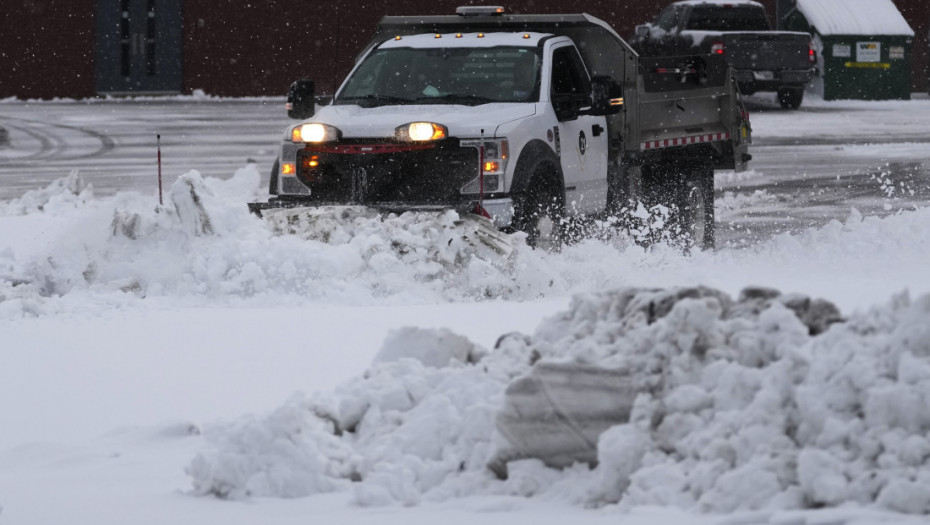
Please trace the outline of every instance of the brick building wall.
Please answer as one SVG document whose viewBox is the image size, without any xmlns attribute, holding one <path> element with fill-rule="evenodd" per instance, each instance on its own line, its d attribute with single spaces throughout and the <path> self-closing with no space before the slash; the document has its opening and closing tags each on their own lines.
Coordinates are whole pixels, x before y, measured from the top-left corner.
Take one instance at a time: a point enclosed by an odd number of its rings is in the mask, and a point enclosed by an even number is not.
<svg viewBox="0 0 930 525">
<path fill-rule="evenodd" d="M 459 4 L 504 4 L 508 12 L 527 13 L 588 12 L 610 23 L 622 36 L 629 37 L 636 25 L 649 20 L 672 0 L 577 0 L 570 2 L 547 0 L 523 0 L 516 2 L 461 0 L 404 0 L 398 1 L 346 0 L 314 1 L 288 0 L 183 0 L 181 17 L 183 28 L 183 93 L 198 89 L 217 96 L 258 96 L 283 95 L 293 78 L 310 77 L 317 81 L 319 92 L 328 92 L 350 69 L 356 52 L 372 36 L 376 23 L 384 15 L 451 14 Z M 22 5 L 6 11 L 0 31 L 0 98 L 92 97 L 96 94 L 94 71 L 95 44 L 94 23 L 95 0 L 22 0 Z M 928 60 L 927 33 L 930 20 L 930 3 L 925 0 L 894 0 L 917 34 L 913 46 L 914 90 L 927 92 Z M 774 18 L 775 0 L 761 0 Z M 98 0 L 118 5 L 119 0 Z"/>
<path fill-rule="evenodd" d="M 85 97 L 94 95 L 94 68 L 93 0 L 23 0 L 19 2 L 5 2 L 0 24 L 0 98 L 12 97 L 27 98 Z"/>
</svg>

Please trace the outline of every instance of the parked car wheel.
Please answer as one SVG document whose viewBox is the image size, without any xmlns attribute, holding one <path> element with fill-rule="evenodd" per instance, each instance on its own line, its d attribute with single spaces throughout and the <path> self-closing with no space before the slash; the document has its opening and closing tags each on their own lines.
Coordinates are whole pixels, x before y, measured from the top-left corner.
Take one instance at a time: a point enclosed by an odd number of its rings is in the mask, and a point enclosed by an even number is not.
<svg viewBox="0 0 930 525">
<path fill-rule="evenodd" d="M 794 110 L 800 108 L 804 95 L 804 89 L 793 87 L 791 88 L 779 88 L 777 91 L 777 97 L 780 104 L 783 108 Z"/>
</svg>

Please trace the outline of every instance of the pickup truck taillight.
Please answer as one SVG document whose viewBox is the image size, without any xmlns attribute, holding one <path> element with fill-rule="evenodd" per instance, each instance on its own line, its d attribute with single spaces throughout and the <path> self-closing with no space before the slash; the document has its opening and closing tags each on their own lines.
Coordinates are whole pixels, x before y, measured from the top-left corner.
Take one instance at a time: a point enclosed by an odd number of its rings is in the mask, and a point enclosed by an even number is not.
<svg viewBox="0 0 930 525">
<path fill-rule="evenodd" d="M 816 53 L 812 42 L 809 45 L 809 63 L 813 66 L 816 62 Z"/>
<path fill-rule="evenodd" d="M 714 42 L 711 47 L 711 54 L 721 55 L 725 55 L 725 46 L 724 42 Z"/>
</svg>

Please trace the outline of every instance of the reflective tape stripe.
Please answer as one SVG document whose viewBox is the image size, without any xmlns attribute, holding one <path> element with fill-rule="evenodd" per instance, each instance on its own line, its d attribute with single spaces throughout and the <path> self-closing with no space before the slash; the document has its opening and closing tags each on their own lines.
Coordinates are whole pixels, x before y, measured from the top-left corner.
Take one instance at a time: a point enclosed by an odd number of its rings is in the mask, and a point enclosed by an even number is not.
<svg viewBox="0 0 930 525">
<path fill-rule="evenodd" d="M 641 143 L 641 150 L 647 150 L 686 145 L 726 140 L 730 138 L 730 133 L 715 133 L 686 137 L 660 140 L 658 141 L 649 141 Z"/>
</svg>

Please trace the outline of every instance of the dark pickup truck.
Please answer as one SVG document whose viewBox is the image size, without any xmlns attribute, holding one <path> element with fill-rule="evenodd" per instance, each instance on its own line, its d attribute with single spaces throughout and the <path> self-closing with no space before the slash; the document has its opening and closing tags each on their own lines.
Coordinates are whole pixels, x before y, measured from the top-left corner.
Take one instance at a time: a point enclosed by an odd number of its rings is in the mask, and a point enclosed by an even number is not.
<svg viewBox="0 0 930 525">
<path fill-rule="evenodd" d="M 803 99 L 804 89 L 814 75 L 816 59 L 811 36 L 807 33 L 772 30 L 763 5 L 750 0 L 688 0 L 673 3 L 661 12 L 652 23 L 637 26 L 635 35 L 629 42 L 641 56 L 681 56 L 699 54 L 721 54 L 735 70 L 741 93 L 750 94 L 760 91 L 775 91 L 782 106 L 789 109 L 798 109 Z"/>
</svg>

